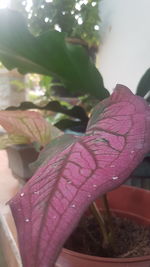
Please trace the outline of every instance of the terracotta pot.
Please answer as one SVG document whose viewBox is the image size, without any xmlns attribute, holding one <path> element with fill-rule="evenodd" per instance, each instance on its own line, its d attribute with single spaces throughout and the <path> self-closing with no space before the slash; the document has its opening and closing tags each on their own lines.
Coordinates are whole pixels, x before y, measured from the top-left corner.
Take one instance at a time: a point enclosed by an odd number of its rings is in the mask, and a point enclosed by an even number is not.
<svg viewBox="0 0 150 267">
<path fill-rule="evenodd" d="M 123 186 L 119 188 L 109 193 L 108 192 L 108 197 L 111 209 L 116 213 L 122 216 L 130 218 L 136 222 L 145 225 L 150 225 L 150 191 L 133 187 L 127 186 Z M 107 258 L 91 256 L 75 252 L 65 249 L 63 249 L 57 261 L 58 264 L 63 267 L 150 267 L 150 255 L 148 256 L 129 258 Z M 97 203 L 100 208 L 101 204 L 98 199 Z"/>
<path fill-rule="evenodd" d="M 9 169 L 10 168 L 15 178 L 19 179 L 19 180 L 21 184 L 25 184 L 30 177 L 31 179 L 32 174 L 33 174 L 29 166 L 29 164 L 30 164 L 36 160 L 39 154 L 39 152 L 37 152 L 32 144 L 27 145 L 27 144 L 23 145 L 15 145 L 11 146 L 6 149 L 8 158 Z"/>
</svg>

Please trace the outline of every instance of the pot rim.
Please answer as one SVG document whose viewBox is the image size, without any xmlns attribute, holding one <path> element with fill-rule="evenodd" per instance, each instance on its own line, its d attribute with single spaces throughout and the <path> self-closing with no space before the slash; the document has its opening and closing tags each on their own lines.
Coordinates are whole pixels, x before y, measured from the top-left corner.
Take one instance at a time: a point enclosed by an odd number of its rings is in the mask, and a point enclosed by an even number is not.
<svg viewBox="0 0 150 267">
<path fill-rule="evenodd" d="M 150 255 L 146 256 L 141 256 L 129 258 L 109 258 L 105 257 L 91 256 L 90 255 L 76 252 L 63 248 L 62 251 L 63 252 L 66 254 L 67 254 L 73 257 L 76 257 L 88 260 L 89 261 L 98 261 L 103 262 L 101 261 L 107 262 L 111 262 L 115 263 L 116 262 L 125 263 L 132 262 L 149 261 L 150 259 Z"/>
<path fill-rule="evenodd" d="M 141 256 L 128 258 L 110 258 L 104 257 L 92 256 L 90 255 L 77 252 L 64 248 L 62 250 L 63 253 L 67 254 L 72 257 L 76 257 L 88 260 L 89 261 L 96 261 L 112 263 L 116 263 L 120 262 L 121 263 L 138 262 L 150 261 L 150 255 L 145 256 Z M 118 209 L 112 209 L 114 213 L 126 214 L 127 215 L 130 217 L 139 219 L 143 219 L 148 222 L 150 223 L 150 220 L 145 218 L 144 216 L 139 216 L 131 212 L 128 212 L 122 211 Z M 144 193 L 144 192 L 149 194 L 150 196 L 150 190 L 148 190 L 131 186 L 124 185 L 120 187 L 126 189 L 134 191 L 136 191 L 140 193 Z M 112 191 L 118 189 L 120 188 L 117 188 Z"/>
</svg>

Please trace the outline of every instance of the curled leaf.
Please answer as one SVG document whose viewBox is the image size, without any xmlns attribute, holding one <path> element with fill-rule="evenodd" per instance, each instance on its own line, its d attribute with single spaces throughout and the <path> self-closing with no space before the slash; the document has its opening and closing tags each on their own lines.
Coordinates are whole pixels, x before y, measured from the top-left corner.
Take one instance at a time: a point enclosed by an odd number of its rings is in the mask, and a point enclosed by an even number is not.
<svg viewBox="0 0 150 267">
<path fill-rule="evenodd" d="M 52 267 L 65 241 L 71 233 L 85 210 L 91 202 L 101 195 L 117 187 L 125 181 L 144 156 L 150 149 L 150 108 L 144 99 L 138 96 L 134 96 L 130 90 L 123 86 L 119 85 L 111 96 L 96 106 L 89 122 L 85 136 L 79 137 L 74 137 L 67 141 L 67 137 L 64 146 L 59 140 L 56 152 L 56 144 L 54 144 L 54 151 L 50 146 L 50 155 L 48 155 L 48 148 L 42 152 L 47 154 L 43 159 L 43 163 L 32 178 L 25 186 L 10 202 L 10 206 L 16 223 L 21 254 L 24 267 Z"/>
</svg>

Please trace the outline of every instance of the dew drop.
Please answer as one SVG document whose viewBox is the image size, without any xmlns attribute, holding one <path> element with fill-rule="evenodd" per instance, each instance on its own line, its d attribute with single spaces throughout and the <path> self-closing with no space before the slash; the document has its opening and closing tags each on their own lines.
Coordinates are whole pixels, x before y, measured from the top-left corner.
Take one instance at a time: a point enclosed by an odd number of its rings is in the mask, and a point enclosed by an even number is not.
<svg viewBox="0 0 150 267">
<path fill-rule="evenodd" d="M 72 203 L 71 208 L 75 208 L 76 206 L 77 205 L 73 204 Z"/>
<path fill-rule="evenodd" d="M 88 194 L 88 198 L 91 198 L 91 194 Z"/>
<path fill-rule="evenodd" d="M 132 154 L 136 151 L 132 150 L 131 153 Z"/>
<path fill-rule="evenodd" d="M 70 184 L 73 182 L 69 180 L 68 179 L 67 183 Z"/>
<path fill-rule="evenodd" d="M 112 168 L 114 168 L 116 166 L 112 164 L 112 165 L 109 166 Z"/>
<path fill-rule="evenodd" d="M 114 180 L 116 180 L 120 177 L 116 176 L 113 176 L 112 179 Z"/>
<path fill-rule="evenodd" d="M 96 188 L 98 186 L 95 184 L 93 184 L 93 187 Z"/>
<path fill-rule="evenodd" d="M 41 192 L 37 191 L 34 191 L 34 194 L 39 194 Z"/>
<path fill-rule="evenodd" d="M 31 221 L 27 218 L 26 217 L 25 222 L 29 223 L 27 222 Z"/>
<path fill-rule="evenodd" d="M 25 193 L 21 193 L 20 196 L 23 197 Z"/>
</svg>

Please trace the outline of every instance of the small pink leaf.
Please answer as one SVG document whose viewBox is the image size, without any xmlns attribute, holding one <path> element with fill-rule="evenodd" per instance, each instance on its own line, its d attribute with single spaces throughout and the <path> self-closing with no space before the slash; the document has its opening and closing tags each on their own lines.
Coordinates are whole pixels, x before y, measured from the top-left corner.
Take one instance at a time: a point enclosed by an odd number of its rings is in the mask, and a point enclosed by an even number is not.
<svg viewBox="0 0 150 267">
<path fill-rule="evenodd" d="M 42 146 L 46 145 L 50 140 L 50 125 L 43 117 L 39 112 L 31 111 L 0 111 L 0 125 L 10 134 L 24 136 L 27 138 L 28 142 L 29 143 L 33 142 L 37 142 Z"/>
<path fill-rule="evenodd" d="M 150 108 L 146 102 L 141 98 L 132 94 L 129 89 L 123 86 L 119 85 L 111 96 L 96 106 L 91 116 L 85 136 L 81 137 L 75 138 L 69 143 L 67 143 L 50 156 L 48 161 L 45 161 L 32 178 L 25 186 L 10 202 L 10 204 L 17 228 L 21 254 L 24 267 L 52 267 L 66 239 L 74 229 L 84 211 L 93 200 L 123 183 L 149 150 L 150 150 Z"/>
</svg>

